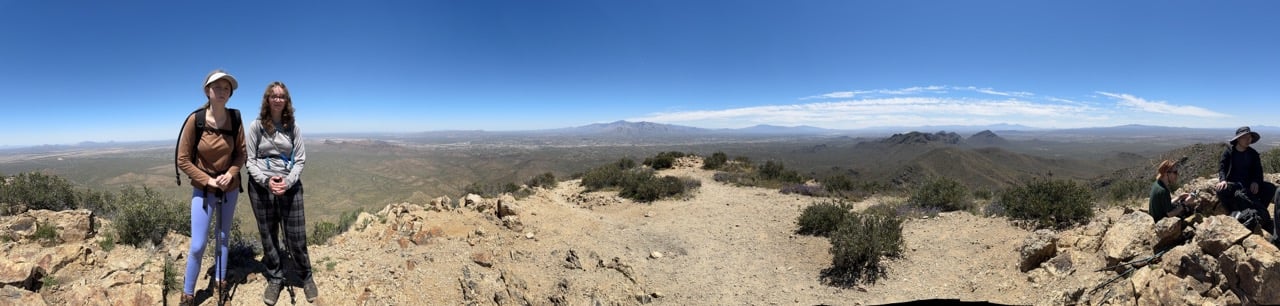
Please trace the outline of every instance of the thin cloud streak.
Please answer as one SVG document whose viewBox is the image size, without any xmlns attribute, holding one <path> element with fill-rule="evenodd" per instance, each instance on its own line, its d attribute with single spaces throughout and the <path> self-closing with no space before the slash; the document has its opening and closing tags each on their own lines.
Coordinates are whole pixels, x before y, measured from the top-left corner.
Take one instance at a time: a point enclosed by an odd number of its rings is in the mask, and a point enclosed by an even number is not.
<svg viewBox="0 0 1280 306">
<path fill-rule="evenodd" d="M 1096 91 L 1080 99 L 1068 99 L 1022 91 L 1006 91 L 974 86 L 918 86 L 898 89 L 856 90 L 833 92 L 800 99 L 845 99 L 839 101 L 757 106 L 714 110 L 700 110 L 653 113 L 629 120 L 695 125 L 709 127 L 740 127 L 744 124 L 811 125 L 830 128 L 861 128 L 881 126 L 924 125 L 977 125 L 1005 123 L 1051 128 L 1063 128 L 1129 124 L 1151 124 L 1166 121 L 1171 117 L 1226 118 L 1230 116 L 1194 106 L 1169 104 L 1163 101 L 1151 101 L 1131 95 Z M 1203 124 L 1214 124 L 1217 120 L 1201 120 Z M 1110 99 L 1115 101 L 1096 101 Z"/>
<path fill-rule="evenodd" d="M 1098 91 L 1098 94 L 1118 100 L 1116 105 L 1134 110 L 1153 113 L 1199 117 L 1212 118 L 1221 118 L 1230 117 L 1227 115 L 1199 107 L 1186 105 L 1172 105 L 1164 101 L 1149 101 L 1129 94 L 1117 93 L 1113 93 Z"/>
</svg>

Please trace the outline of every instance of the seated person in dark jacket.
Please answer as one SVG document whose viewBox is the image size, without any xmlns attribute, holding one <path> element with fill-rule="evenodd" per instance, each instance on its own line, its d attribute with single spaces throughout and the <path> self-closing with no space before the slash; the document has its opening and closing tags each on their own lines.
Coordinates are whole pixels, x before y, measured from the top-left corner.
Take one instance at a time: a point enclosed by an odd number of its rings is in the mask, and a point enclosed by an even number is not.
<svg viewBox="0 0 1280 306">
<path fill-rule="evenodd" d="M 1230 146 L 1224 151 L 1220 160 L 1219 175 L 1220 180 L 1215 186 L 1219 201 L 1233 214 L 1251 209 L 1258 217 L 1263 230 L 1275 234 L 1275 225 L 1267 209 L 1274 198 L 1277 190 L 1277 186 L 1263 180 L 1263 170 L 1259 153 L 1249 146 L 1260 139 L 1260 135 L 1247 127 L 1238 128 L 1235 135 L 1229 142 Z"/>
<path fill-rule="evenodd" d="M 1181 217 L 1189 215 L 1194 211 L 1195 207 L 1189 207 L 1183 204 L 1195 201 L 1187 201 L 1191 195 L 1187 193 L 1180 194 L 1176 199 L 1172 199 L 1170 191 L 1174 189 L 1174 185 L 1177 183 L 1179 176 L 1178 168 L 1175 162 L 1168 160 L 1164 160 L 1157 168 L 1156 181 L 1153 183 L 1149 201 L 1149 212 L 1157 223 L 1165 217 Z"/>
</svg>

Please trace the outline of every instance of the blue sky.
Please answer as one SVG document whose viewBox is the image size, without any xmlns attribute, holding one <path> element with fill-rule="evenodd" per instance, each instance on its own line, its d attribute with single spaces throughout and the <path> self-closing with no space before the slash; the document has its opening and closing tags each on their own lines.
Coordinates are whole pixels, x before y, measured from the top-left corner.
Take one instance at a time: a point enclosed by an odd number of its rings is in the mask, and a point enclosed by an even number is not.
<svg viewBox="0 0 1280 306">
<path fill-rule="evenodd" d="M 229 105 L 256 114 L 265 85 L 278 79 L 290 86 L 304 133 L 548 129 L 622 120 L 646 121 L 712 128 L 739 128 L 758 124 L 803 125 L 842 129 L 888 126 L 1019 124 L 1035 127 L 1060 128 L 1142 124 L 1233 129 L 1241 125 L 1280 125 L 1280 17 L 1280 1 L 404 1 L 300 2 L 85 1 L 80 2 L 0 0 L 0 117 L 0 146 L 173 139 L 184 115 L 205 102 L 199 84 L 211 69 L 224 68 L 241 81 Z"/>
</svg>

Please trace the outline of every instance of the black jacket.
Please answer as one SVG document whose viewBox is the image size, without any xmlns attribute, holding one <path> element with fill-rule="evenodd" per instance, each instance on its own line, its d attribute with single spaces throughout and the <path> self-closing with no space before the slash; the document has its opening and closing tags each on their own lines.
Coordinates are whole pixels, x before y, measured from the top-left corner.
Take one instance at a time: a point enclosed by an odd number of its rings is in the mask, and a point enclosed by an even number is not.
<svg viewBox="0 0 1280 306">
<path fill-rule="evenodd" d="M 1250 183 L 1262 183 L 1264 182 L 1262 165 L 1260 155 L 1254 148 L 1250 147 L 1245 151 L 1241 152 L 1234 149 L 1234 146 L 1228 146 L 1221 156 L 1218 174 L 1220 180 L 1224 181 L 1240 183 L 1247 188 Z M 1244 164 L 1234 164 L 1240 161 L 1244 161 Z"/>
</svg>

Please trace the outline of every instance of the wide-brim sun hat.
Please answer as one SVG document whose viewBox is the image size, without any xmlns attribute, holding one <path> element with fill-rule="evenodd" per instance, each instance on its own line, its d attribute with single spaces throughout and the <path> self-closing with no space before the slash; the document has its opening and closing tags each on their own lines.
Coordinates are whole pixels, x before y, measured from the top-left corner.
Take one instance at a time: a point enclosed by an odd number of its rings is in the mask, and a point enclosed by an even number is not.
<svg viewBox="0 0 1280 306">
<path fill-rule="evenodd" d="M 202 89 L 203 88 L 208 86 L 212 83 L 220 79 L 226 79 L 231 84 L 231 88 L 234 92 L 238 87 L 238 82 L 233 76 L 226 72 L 221 70 L 216 70 L 208 75 L 204 81 Z"/>
<path fill-rule="evenodd" d="M 1251 130 L 1248 126 L 1244 126 L 1237 129 L 1234 137 L 1229 140 L 1230 144 L 1235 144 L 1237 139 L 1247 134 L 1251 135 L 1251 144 L 1256 143 L 1260 138 L 1260 134 L 1256 132 L 1251 131 Z"/>
</svg>

